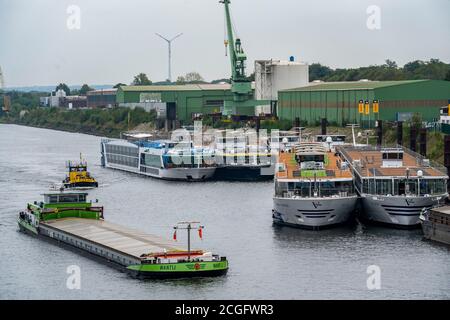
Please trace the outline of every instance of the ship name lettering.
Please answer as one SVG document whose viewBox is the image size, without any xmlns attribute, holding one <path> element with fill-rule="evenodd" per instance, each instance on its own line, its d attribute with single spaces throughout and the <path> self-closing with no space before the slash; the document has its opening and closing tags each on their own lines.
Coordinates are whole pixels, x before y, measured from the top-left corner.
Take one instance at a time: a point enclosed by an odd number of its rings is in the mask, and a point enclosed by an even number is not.
<svg viewBox="0 0 450 320">
<path fill-rule="evenodd" d="M 165 265 L 167 266 L 162 265 L 161 267 L 160 265 L 160 270 L 176 270 L 176 266 L 174 265 Z"/>
</svg>

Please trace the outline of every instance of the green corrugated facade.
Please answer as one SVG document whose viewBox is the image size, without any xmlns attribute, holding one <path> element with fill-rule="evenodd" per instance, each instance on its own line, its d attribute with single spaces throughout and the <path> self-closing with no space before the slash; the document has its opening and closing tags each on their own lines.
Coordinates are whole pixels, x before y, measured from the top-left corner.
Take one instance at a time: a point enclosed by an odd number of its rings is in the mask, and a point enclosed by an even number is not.
<svg viewBox="0 0 450 320">
<path fill-rule="evenodd" d="M 229 85 L 225 84 L 213 85 L 206 84 L 204 85 L 184 85 L 162 86 L 124 86 L 119 88 L 117 92 L 116 101 L 118 104 L 127 103 L 132 103 L 143 102 L 142 97 L 147 94 L 154 95 L 163 102 L 171 102 L 176 104 L 176 109 L 177 119 L 183 122 L 190 122 L 194 113 L 210 114 L 219 112 L 223 106 L 223 101 L 234 99 Z"/>
<path fill-rule="evenodd" d="M 371 107 L 370 114 L 370 120 L 377 118 L 383 120 L 395 120 L 397 112 L 417 112 L 421 114 L 424 120 L 430 121 L 439 117 L 439 108 L 445 105 L 450 97 L 450 82 L 435 80 L 412 80 L 408 81 L 370 81 L 318 83 L 305 87 L 280 91 L 278 95 L 278 118 L 292 121 L 297 117 L 307 125 L 317 124 L 321 118 L 327 118 L 328 122 L 340 125 L 348 123 L 359 123 L 363 120 L 369 120 L 369 116 L 358 114 L 358 100 L 369 100 L 371 105 L 373 100 L 379 100 L 379 114 L 373 114 Z"/>
</svg>

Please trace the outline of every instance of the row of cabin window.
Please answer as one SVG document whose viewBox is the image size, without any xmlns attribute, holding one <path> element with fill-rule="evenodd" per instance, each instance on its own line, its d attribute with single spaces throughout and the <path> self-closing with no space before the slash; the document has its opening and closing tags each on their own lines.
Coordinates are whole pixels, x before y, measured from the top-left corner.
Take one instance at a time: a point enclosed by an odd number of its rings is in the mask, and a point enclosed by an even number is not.
<svg viewBox="0 0 450 320">
<path fill-rule="evenodd" d="M 49 198 L 49 203 L 70 203 L 85 202 L 86 200 L 86 195 L 82 194 L 78 194 L 80 195 L 50 195 Z"/>
<path fill-rule="evenodd" d="M 108 162 L 116 164 L 123 165 L 136 168 L 138 167 L 138 158 L 123 156 L 119 155 L 107 154 L 107 158 Z"/>
<path fill-rule="evenodd" d="M 112 153 L 137 157 L 138 155 L 138 147 L 132 147 L 113 145 L 108 145 L 107 143 L 106 148 L 106 152 L 108 153 Z"/>
</svg>

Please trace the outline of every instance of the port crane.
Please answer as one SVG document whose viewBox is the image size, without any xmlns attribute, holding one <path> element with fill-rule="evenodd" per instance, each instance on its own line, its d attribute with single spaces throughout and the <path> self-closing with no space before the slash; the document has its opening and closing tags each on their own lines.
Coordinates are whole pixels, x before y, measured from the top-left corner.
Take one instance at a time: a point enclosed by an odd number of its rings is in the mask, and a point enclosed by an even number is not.
<svg viewBox="0 0 450 320">
<path fill-rule="evenodd" d="M 224 4 L 225 12 L 225 18 L 227 37 L 224 42 L 225 46 L 228 46 L 230 63 L 231 63 L 231 91 L 233 95 L 233 101 L 224 101 L 224 108 L 222 114 L 228 116 L 237 114 L 242 115 L 255 115 L 255 107 L 259 105 L 266 105 L 271 103 L 265 100 L 255 100 L 253 95 L 252 84 L 251 80 L 246 75 L 245 69 L 246 67 L 245 63 L 247 58 L 242 46 L 241 39 L 239 38 L 234 39 L 230 9 L 231 0 L 221 0 L 220 3 Z"/>
</svg>

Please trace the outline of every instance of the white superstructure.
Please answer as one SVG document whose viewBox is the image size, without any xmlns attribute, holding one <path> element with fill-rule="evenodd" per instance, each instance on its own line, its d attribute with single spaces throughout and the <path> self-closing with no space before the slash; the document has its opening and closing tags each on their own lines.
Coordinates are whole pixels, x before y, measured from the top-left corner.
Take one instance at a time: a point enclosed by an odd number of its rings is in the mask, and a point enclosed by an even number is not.
<svg viewBox="0 0 450 320">
<path fill-rule="evenodd" d="M 213 176 L 216 169 L 214 162 L 206 160 L 213 157 L 210 151 L 200 148 L 193 148 L 192 143 L 184 146 L 181 143 L 168 140 L 152 141 L 142 141 L 133 143 L 125 140 L 112 140 L 104 139 L 101 143 L 102 165 L 106 167 L 117 169 L 162 179 L 173 180 L 198 181 L 209 179 Z"/>
</svg>

